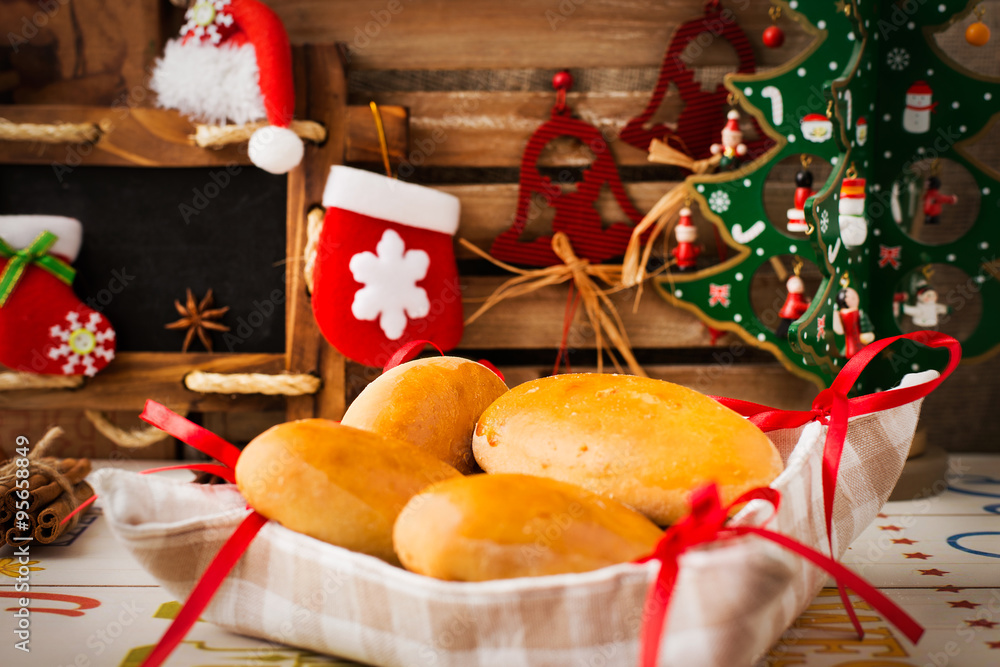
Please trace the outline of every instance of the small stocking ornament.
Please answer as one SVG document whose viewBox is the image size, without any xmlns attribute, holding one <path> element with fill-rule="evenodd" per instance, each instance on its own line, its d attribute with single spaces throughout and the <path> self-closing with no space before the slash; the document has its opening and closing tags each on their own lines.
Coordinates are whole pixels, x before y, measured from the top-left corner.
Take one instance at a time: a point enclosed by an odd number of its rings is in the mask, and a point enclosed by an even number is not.
<svg viewBox="0 0 1000 667">
<path fill-rule="evenodd" d="M 787 338 L 789 328 L 792 323 L 803 315 L 808 309 L 810 301 L 804 294 L 804 284 L 799 274 L 800 267 L 797 265 L 795 274 L 786 281 L 787 295 L 779 314 L 779 324 L 776 331 L 776 335 L 781 338 Z"/>
<path fill-rule="evenodd" d="M 675 271 L 682 273 L 693 272 L 697 270 L 697 259 L 702 250 L 697 245 L 698 236 L 696 227 L 693 225 L 691 217 L 692 213 L 690 209 L 686 207 L 680 210 L 678 224 L 675 229 L 675 234 L 677 241 L 677 246 L 670 252 L 675 261 Z"/>
<path fill-rule="evenodd" d="M 794 206 L 787 210 L 787 231 L 794 233 L 806 233 L 809 227 L 805 219 L 805 205 L 807 200 L 815 194 L 813 188 L 813 175 L 808 169 L 808 158 L 803 155 L 802 167 L 797 173 L 795 179 L 796 187 L 794 195 Z"/>
<path fill-rule="evenodd" d="M 335 165 L 331 170 L 322 199 L 327 209 L 317 249 L 312 306 L 317 323 L 324 337 L 345 356 L 368 366 L 382 366 L 399 347 L 415 340 L 429 340 L 443 350 L 454 348 L 461 339 L 463 327 L 462 305 L 452 241 L 459 222 L 459 200 L 451 195 L 358 169 Z"/>
<path fill-rule="evenodd" d="M 115 332 L 106 318 L 80 302 L 70 287 L 76 274 L 68 264 L 77 258 L 82 238 L 82 224 L 77 220 L 58 216 L 24 215 L 20 216 L 0 216 L 0 363 L 12 370 L 42 374 L 93 376 L 114 359 L 116 342 Z"/>
<path fill-rule="evenodd" d="M 517 210 L 512 226 L 494 240 L 490 252 L 496 258 L 510 263 L 535 266 L 549 266 L 563 263 L 551 249 L 552 235 L 544 235 L 529 241 L 522 241 L 521 237 L 533 206 L 533 197 L 537 195 L 555 210 L 551 232 L 565 232 L 577 256 L 595 263 L 601 263 L 624 254 L 630 239 L 633 226 L 642 220 L 643 216 L 633 205 L 624 189 L 613 155 L 599 129 L 573 116 L 565 101 L 566 94 L 573 82 L 568 72 L 559 72 L 553 79 L 553 86 L 559 95 L 550 118 L 535 131 L 529 140 L 522 158 Z M 552 140 L 563 136 L 577 138 L 596 155 L 594 162 L 584 170 L 583 178 L 572 192 L 563 192 L 559 185 L 539 171 L 537 162 L 542 151 Z M 594 205 L 606 184 L 628 221 L 605 224 Z"/>
<path fill-rule="evenodd" d="M 844 244 L 849 247 L 856 247 L 864 244 L 867 238 L 868 224 L 865 215 L 866 189 L 866 179 L 854 177 L 850 172 L 847 177 L 842 181 L 838 205 L 840 234 Z"/>
<path fill-rule="evenodd" d="M 150 86 L 157 94 L 159 107 L 178 109 L 182 114 L 206 122 L 243 124 L 267 118 L 268 125 L 255 131 L 248 142 L 249 159 L 260 168 L 275 174 L 286 173 L 300 163 L 304 152 L 303 142 L 289 127 L 293 117 L 295 103 L 290 42 L 282 22 L 270 8 L 257 0 L 198 0 L 186 13 L 180 37 L 169 41 L 153 69 Z"/>
<path fill-rule="evenodd" d="M 753 73 L 756 67 L 753 47 L 746 35 L 734 19 L 731 11 L 723 8 L 718 0 L 709 0 L 705 5 L 704 15 L 681 24 L 672 37 L 664 56 L 656 87 L 644 111 L 629 121 L 619 134 L 621 140 L 645 152 L 655 138 L 680 150 L 696 160 L 709 158 L 711 145 L 716 138 L 722 114 L 729 92 L 721 82 L 714 89 L 706 91 L 696 77 L 696 70 L 684 56 L 685 49 L 692 43 L 701 46 L 701 35 L 711 35 L 713 41 L 722 38 L 731 45 L 739 61 L 735 72 L 743 74 Z M 675 84 L 683 103 L 683 109 L 672 127 L 662 123 L 651 125 L 652 118 L 662 105 L 671 84 Z M 762 132 L 761 137 L 752 147 L 754 155 L 765 150 L 771 143 Z"/>
<path fill-rule="evenodd" d="M 833 328 L 835 333 L 844 336 L 845 342 L 844 359 L 850 359 L 854 356 L 866 345 L 874 340 L 873 328 L 870 321 L 864 312 L 859 309 L 860 298 L 857 292 L 848 285 L 842 288 L 838 294 L 834 314 Z"/>
<path fill-rule="evenodd" d="M 928 178 L 927 185 L 923 197 L 923 208 L 925 216 L 924 222 L 928 225 L 936 225 L 940 223 L 940 217 L 944 205 L 952 205 L 957 204 L 959 198 L 955 195 L 945 195 L 940 192 L 941 182 L 939 176 L 932 176 Z"/>
<path fill-rule="evenodd" d="M 712 155 L 721 155 L 719 166 L 719 171 L 733 171 L 739 168 L 748 149 L 743 142 L 743 134 L 739 127 L 740 113 L 734 109 L 727 113 L 727 122 L 721 134 L 722 142 L 711 145 L 711 151 Z"/>
</svg>

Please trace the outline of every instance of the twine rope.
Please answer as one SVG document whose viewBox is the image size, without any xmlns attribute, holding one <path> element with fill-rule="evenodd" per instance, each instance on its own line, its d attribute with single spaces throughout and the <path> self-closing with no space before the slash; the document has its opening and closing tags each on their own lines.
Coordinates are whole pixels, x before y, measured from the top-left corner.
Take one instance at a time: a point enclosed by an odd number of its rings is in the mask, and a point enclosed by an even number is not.
<svg viewBox="0 0 1000 667">
<path fill-rule="evenodd" d="M 195 134 L 190 137 L 194 144 L 203 148 L 219 148 L 232 144 L 248 141 L 255 131 L 270 124 L 264 121 L 239 125 L 217 125 L 199 124 L 195 125 Z M 295 120 L 290 123 L 289 128 L 302 139 L 317 143 L 321 143 L 327 139 L 327 132 L 324 126 L 314 121 L 302 120 Z"/>
<path fill-rule="evenodd" d="M 310 294 L 313 292 L 313 286 L 315 265 L 317 257 L 319 240 L 323 226 L 325 211 L 323 207 L 317 206 L 309 210 L 307 217 L 307 238 L 305 246 L 305 255 L 303 271 L 307 288 Z"/>
<path fill-rule="evenodd" d="M 67 143 L 81 143 L 96 142 L 101 136 L 101 129 L 95 123 L 59 123 L 47 124 L 25 123 L 16 123 L 0 117 L 0 140 L 7 141 L 39 142 L 52 144 Z"/>
<path fill-rule="evenodd" d="M 275 374 L 250 373 L 234 374 L 212 373 L 200 371 L 193 371 L 184 377 L 184 384 L 187 389 L 200 393 L 253 394 L 295 396 L 314 394 L 320 390 L 321 382 L 320 378 L 307 374 Z"/>
<path fill-rule="evenodd" d="M 73 389 L 82 386 L 85 378 L 78 376 L 46 375 L 18 372 L 2 372 L 0 376 L 0 391 L 35 389 Z"/>
<path fill-rule="evenodd" d="M 139 449 L 150 446 L 168 437 L 168 434 L 153 427 L 146 427 L 138 429 L 126 430 L 112 423 L 104 412 L 92 410 L 84 410 L 85 416 L 101 434 L 116 445 L 124 448 Z"/>
</svg>

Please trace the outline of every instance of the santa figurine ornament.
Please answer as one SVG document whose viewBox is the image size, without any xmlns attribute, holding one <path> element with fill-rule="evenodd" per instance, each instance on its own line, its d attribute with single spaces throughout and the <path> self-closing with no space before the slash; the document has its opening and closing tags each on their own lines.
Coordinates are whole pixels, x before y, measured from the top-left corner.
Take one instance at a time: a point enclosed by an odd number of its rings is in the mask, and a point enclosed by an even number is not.
<svg viewBox="0 0 1000 667">
<path fill-rule="evenodd" d="M 936 225 L 940 223 L 940 217 L 944 205 L 952 205 L 957 204 L 959 198 L 955 195 L 947 195 L 940 193 L 941 183 L 940 179 L 937 175 L 933 175 L 928 178 L 926 188 L 923 197 L 923 208 L 925 216 L 924 221 L 926 225 Z"/>
<path fill-rule="evenodd" d="M 795 179 L 796 187 L 794 195 L 794 206 L 787 210 L 787 231 L 794 233 L 808 233 L 809 226 L 805 219 L 805 205 L 807 200 L 815 194 L 813 188 L 813 174 L 807 169 L 812 160 L 810 156 L 803 154 L 801 158 L 801 168 L 796 174 Z"/>
<path fill-rule="evenodd" d="M 679 220 L 675 230 L 677 245 L 671 252 L 676 272 L 685 273 L 697 271 L 697 259 L 702 250 L 697 246 L 698 236 L 696 227 L 693 225 L 691 217 L 692 213 L 690 208 L 684 207 L 679 212 Z"/>
<path fill-rule="evenodd" d="M 116 333 L 105 317 L 80 301 L 71 288 L 76 271 L 68 264 L 76 259 L 82 240 L 82 224 L 75 219 L 58 216 L 34 215 L 0 215 L 0 363 L 14 371 L 51 375 L 92 376 L 109 364 L 115 356 Z"/>
<path fill-rule="evenodd" d="M 838 294 L 834 311 L 833 329 L 835 333 L 843 336 L 845 340 L 844 359 L 851 359 L 865 346 L 874 341 L 873 327 L 869 319 L 864 312 L 859 309 L 860 298 L 856 290 L 850 287 L 850 279 L 845 273 L 841 283 L 842 288 Z"/>
<path fill-rule="evenodd" d="M 776 335 L 781 338 L 787 338 L 789 328 L 792 323 L 803 315 L 808 309 L 810 301 L 804 294 L 804 284 L 800 276 L 803 264 L 799 259 L 794 268 L 794 274 L 786 281 L 787 295 L 779 314 L 779 324 L 776 330 Z"/>
<path fill-rule="evenodd" d="M 718 166 L 719 171 L 732 171 L 738 169 L 742 162 L 743 157 L 747 152 L 747 146 L 743 142 L 743 135 L 739 125 L 740 115 L 734 108 L 727 113 L 727 122 L 721 133 L 722 142 L 711 145 L 711 154 L 722 156 Z"/>
<path fill-rule="evenodd" d="M 322 202 L 327 208 L 317 248 L 312 305 L 317 324 L 324 337 L 345 356 L 366 365 L 382 367 L 400 346 L 416 340 L 429 340 L 444 351 L 456 347 L 464 331 L 461 296 L 452 242 L 459 223 L 460 201 L 452 195 L 366 171 L 343 166 L 333 166 L 326 184 Z"/>
<path fill-rule="evenodd" d="M 293 117 L 295 103 L 291 51 L 287 34 L 281 21 L 271 9 L 257 0 L 198 0 L 187 10 L 179 38 L 168 41 L 163 54 L 154 67 L 149 86 L 157 93 L 159 107 L 176 109 L 186 116 L 203 122 L 244 124 L 265 119 L 269 124 L 256 130 L 249 140 L 248 153 L 253 164 L 271 173 L 283 175 L 301 162 L 304 151 L 303 142 L 289 127 Z"/>
</svg>

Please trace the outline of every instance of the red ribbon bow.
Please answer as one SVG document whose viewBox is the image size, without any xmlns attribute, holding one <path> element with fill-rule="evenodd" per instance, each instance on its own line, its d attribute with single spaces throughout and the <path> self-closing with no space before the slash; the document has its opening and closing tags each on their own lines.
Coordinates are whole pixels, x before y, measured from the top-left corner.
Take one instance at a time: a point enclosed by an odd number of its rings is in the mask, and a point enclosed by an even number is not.
<svg viewBox="0 0 1000 667">
<path fill-rule="evenodd" d="M 667 530 L 652 555 L 639 561 L 659 560 L 662 565 L 645 603 L 643 616 L 647 619 L 641 631 L 640 643 L 641 647 L 640 663 L 642 667 L 656 667 L 670 599 L 679 571 L 679 557 L 686 551 L 698 545 L 754 534 L 774 542 L 807 559 L 847 585 L 903 632 L 910 641 L 917 643 L 924 629 L 913 619 L 884 595 L 846 567 L 806 545 L 781 534 L 759 526 L 724 526 L 732 507 L 757 499 L 770 503 L 776 513 L 780 503 L 780 492 L 771 488 L 757 488 L 746 493 L 727 506 L 721 504 L 717 487 L 714 483 L 696 490 L 692 495 L 690 514 Z"/>
<path fill-rule="evenodd" d="M 765 432 L 798 427 L 815 420 L 828 426 L 823 458 L 823 486 L 825 522 L 831 557 L 833 553 L 832 517 L 840 464 L 850 418 L 901 406 L 928 396 L 957 366 L 961 357 L 961 346 L 955 338 L 933 331 L 920 331 L 872 342 L 850 359 L 830 387 L 819 393 L 809 411 L 784 411 L 745 401 L 716 397 L 719 402 L 746 417 Z M 710 487 L 692 495 L 692 513 L 667 531 L 653 555 L 641 561 L 660 560 L 663 566 L 646 602 L 647 620 L 642 631 L 641 666 L 655 667 L 671 592 L 677 576 L 677 557 L 686 550 L 703 543 L 749 533 L 758 534 L 796 552 L 823 568 L 837 579 L 841 598 L 856 631 L 863 638 L 864 632 L 846 593 L 845 586 L 858 593 L 915 643 L 924 631 L 907 614 L 859 577 L 831 559 L 794 540 L 766 529 L 746 526 L 722 528 L 729 510 L 718 506 L 717 491 Z M 848 399 L 847 395 L 869 363 L 881 352 L 894 343 L 905 338 L 932 348 L 948 349 L 949 362 L 938 378 L 922 384 Z M 731 507 L 755 498 L 765 499 L 778 507 L 777 492 L 772 489 L 756 489 L 736 500 Z"/>
</svg>

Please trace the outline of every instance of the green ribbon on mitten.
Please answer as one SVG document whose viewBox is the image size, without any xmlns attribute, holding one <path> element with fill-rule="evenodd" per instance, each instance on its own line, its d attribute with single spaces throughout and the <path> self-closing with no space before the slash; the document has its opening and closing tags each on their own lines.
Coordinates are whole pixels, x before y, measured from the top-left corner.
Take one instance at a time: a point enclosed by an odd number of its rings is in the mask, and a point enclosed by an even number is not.
<svg viewBox="0 0 1000 667">
<path fill-rule="evenodd" d="M 75 275 L 75 270 L 65 262 L 47 252 L 58 239 L 56 235 L 46 230 L 39 234 L 29 246 L 20 250 L 15 250 L 2 239 L 0 239 L 0 257 L 6 258 L 10 260 L 0 276 L 0 307 L 2 307 L 13 292 L 27 267 L 33 263 L 37 265 L 68 285 L 72 285 Z"/>
</svg>

